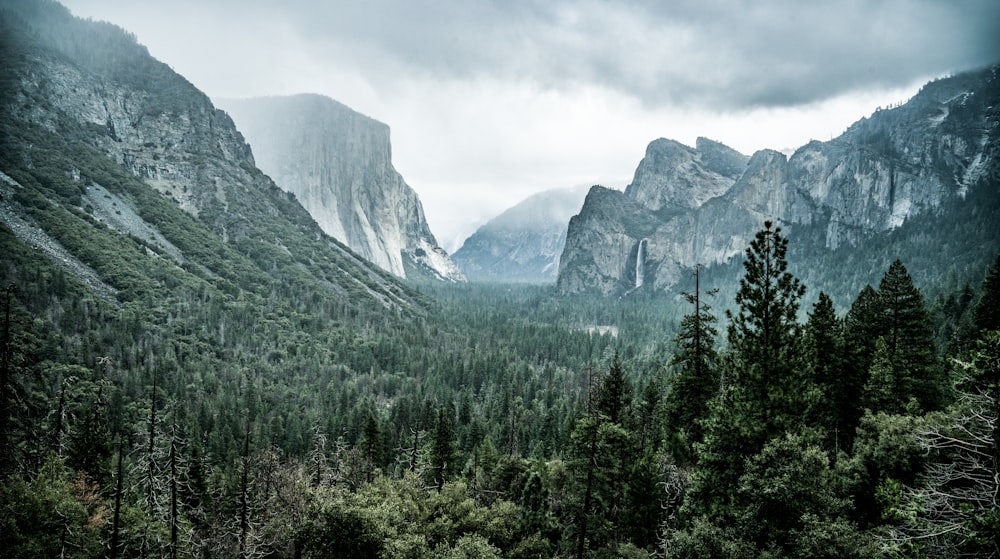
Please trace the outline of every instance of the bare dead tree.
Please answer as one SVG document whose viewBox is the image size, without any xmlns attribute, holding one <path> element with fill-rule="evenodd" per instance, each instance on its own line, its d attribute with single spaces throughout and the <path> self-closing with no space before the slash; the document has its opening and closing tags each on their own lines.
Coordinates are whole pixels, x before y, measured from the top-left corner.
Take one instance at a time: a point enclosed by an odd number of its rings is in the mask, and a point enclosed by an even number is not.
<svg viewBox="0 0 1000 559">
<path fill-rule="evenodd" d="M 113 513 L 112 532 L 112 538 L 109 551 L 111 559 L 116 559 L 119 547 L 120 523 L 120 516 L 123 487 L 123 455 L 124 447 L 121 434 L 119 432 L 118 441 L 118 450 L 116 474 L 115 501 Z"/>
<path fill-rule="evenodd" d="M 321 431 L 317 424 L 313 429 L 314 433 L 313 438 L 313 445 L 308 457 L 308 461 L 310 466 L 311 480 L 312 487 L 318 487 L 322 485 L 323 481 L 328 475 L 327 443 L 328 441 L 326 434 Z"/>
<path fill-rule="evenodd" d="M 1000 370 L 1000 336 L 993 335 L 992 346 L 977 364 L 956 362 L 957 366 L 969 373 L 984 367 L 989 370 L 983 376 L 991 381 L 976 384 L 971 374 L 962 385 L 970 388 L 960 391 L 958 401 L 951 411 L 940 416 L 917 432 L 918 440 L 931 459 L 913 487 L 905 489 L 903 507 L 920 512 L 892 530 L 889 539 L 896 545 L 921 545 L 930 556 L 945 558 L 978 557 L 1000 558 L 1000 532 L 983 537 L 977 521 L 1000 513 L 1000 401 L 998 395 Z"/>
<path fill-rule="evenodd" d="M 663 512 L 658 538 L 660 550 L 659 556 L 665 559 L 671 557 L 671 545 L 673 533 L 677 527 L 677 517 L 685 495 L 690 485 L 689 472 L 663 458 L 661 462 L 661 479 L 659 483 L 664 492 L 661 496 L 661 508 Z"/>
</svg>

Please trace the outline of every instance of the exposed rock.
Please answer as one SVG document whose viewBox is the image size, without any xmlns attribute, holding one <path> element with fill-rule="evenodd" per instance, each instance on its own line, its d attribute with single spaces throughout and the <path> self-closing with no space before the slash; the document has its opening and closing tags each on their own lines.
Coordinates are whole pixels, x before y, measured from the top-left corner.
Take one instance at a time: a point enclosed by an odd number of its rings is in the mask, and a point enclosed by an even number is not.
<svg viewBox="0 0 1000 559">
<path fill-rule="evenodd" d="M 697 208 L 707 200 L 725 193 L 733 184 L 746 165 L 746 157 L 719 143 L 702 138 L 698 139 L 697 149 L 693 149 L 675 141 L 662 138 L 649 143 L 645 156 L 638 166 L 632 182 L 626 189 L 626 194 L 653 211 L 664 209 Z"/>
<path fill-rule="evenodd" d="M 557 284 L 564 294 L 587 291 L 623 294 L 634 288 L 636 271 L 628 267 L 639 241 L 648 237 L 643 288 L 666 289 L 676 284 L 682 271 L 698 264 L 721 263 L 742 252 L 766 219 L 788 227 L 821 227 L 827 249 L 856 244 L 897 227 L 911 217 L 935 211 L 948 201 L 963 200 L 971 189 L 992 184 L 998 174 L 997 142 L 1000 89 L 997 67 L 928 83 L 910 102 L 895 108 L 882 110 L 858 122 L 839 137 L 828 142 L 813 141 L 797 150 L 790 158 L 770 149 L 756 153 L 745 165 L 740 155 L 720 144 L 700 139 L 696 150 L 662 138 L 651 143 L 624 195 L 602 194 L 588 197 L 580 214 L 571 221 Z M 657 223 L 640 231 L 622 224 L 640 214 Z"/>
<path fill-rule="evenodd" d="M 558 273 L 560 256 L 564 248 L 568 222 L 580 209 L 587 191 L 583 188 L 544 191 L 532 196 L 505 211 L 481 227 L 454 253 L 453 258 L 470 280 L 493 281 L 533 282 L 543 283 L 554 282 Z"/>
<path fill-rule="evenodd" d="M 304 94 L 297 96 L 218 101 L 233 117 L 253 147 L 258 166 L 282 188 L 294 194 L 324 230 L 373 263 L 399 277 L 406 277 L 404 259 L 409 259 L 436 278 L 451 281 L 464 281 L 462 273 L 439 246 L 426 221 L 419 197 L 392 166 L 389 127 L 325 96 Z"/>
<path fill-rule="evenodd" d="M 355 257 L 347 248 L 324 234 L 293 196 L 281 190 L 256 167 L 250 148 L 227 114 L 215 108 L 208 97 L 164 64 L 152 58 L 134 36 L 113 25 L 75 18 L 59 3 L 16 0 L 0 12 L 0 45 L 6 62 L 4 93 L 0 106 L 4 124 L 34 134 L 63 138 L 66 145 L 83 146 L 76 154 L 53 158 L 47 153 L 38 153 L 48 167 L 57 167 L 80 184 L 78 201 L 67 195 L 63 201 L 79 208 L 89 204 L 97 218 L 124 234 L 135 235 L 179 262 L 201 267 L 177 247 L 139 207 L 132 207 L 120 188 L 110 184 L 96 185 L 80 176 L 80 168 L 107 165 L 100 154 L 150 186 L 204 224 L 215 235 L 249 261 L 256 260 L 271 273 L 277 273 L 267 255 L 297 247 L 306 253 L 295 257 L 306 274 L 342 296 L 363 289 L 378 305 L 390 308 L 415 308 L 415 296 L 380 270 Z M 32 167 L 33 146 L 15 145 L 17 153 L 6 160 L 17 167 Z M 102 187 L 114 192 L 123 205 L 118 215 L 113 205 L 104 209 Z M 223 267 L 211 273 L 231 276 L 234 270 Z M 90 285 L 97 285 L 83 272 L 75 275 Z M 75 162 L 73 158 L 84 152 L 87 161 Z M 368 298 L 359 298 L 358 305 L 367 305 Z M 171 217 L 159 214 L 154 217 L 167 220 Z"/>
</svg>

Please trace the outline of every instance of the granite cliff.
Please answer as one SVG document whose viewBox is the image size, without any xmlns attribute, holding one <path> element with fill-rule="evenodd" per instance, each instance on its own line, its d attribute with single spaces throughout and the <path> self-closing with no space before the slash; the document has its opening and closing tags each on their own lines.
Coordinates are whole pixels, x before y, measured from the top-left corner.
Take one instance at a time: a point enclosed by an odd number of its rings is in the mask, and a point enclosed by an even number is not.
<svg viewBox="0 0 1000 559">
<path fill-rule="evenodd" d="M 917 216 L 932 215 L 951 204 L 961 204 L 973 190 L 995 191 L 1000 165 L 998 149 L 1000 78 L 996 67 L 930 82 L 906 104 L 878 111 L 854 124 L 842 135 L 827 142 L 812 141 L 788 156 L 768 149 L 756 153 L 748 159 L 716 142 L 700 139 L 694 149 L 663 138 L 652 142 L 625 193 L 594 187 L 580 212 L 570 222 L 557 283 L 561 293 L 625 294 L 637 288 L 660 290 L 675 287 L 684 272 L 697 264 L 720 264 L 741 253 L 765 220 L 772 220 L 788 231 L 810 230 L 824 250 L 855 246 L 895 229 Z M 635 265 L 641 244 L 643 255 L 640 268 Z"/>
<path fill-rule="evenodd" d="M 437 242 L 428 225 L 418 196 L 392 165 L 389 126 L 360 114 L 332 99 L 318 95 L 304 94 L 294 96 L 219 101 L 220 105 L 231 115 L 252 146 L 258 166 L 286 191 L 293 193 L 326 233 L 334 237 L 371 262 L 399 277 L 407 277 L 407 268 L 447 281 L 464 281 L 464 276 Z"/>
<path fill-rule="evenodd" d="M 411 310 L 419 297 L 324 233 L 300 204 L 256 167 L 252 150 L 227 114 L 215 107 L 207 96 L 163 63 L 153 58 L 134 36 L 113 25 L 74 18 L 61 4 L 44 0 L 14 0 L 2 6 L 0 53 L 6 65 L 0 85 L 0 122 L 3 126 L 3 146 L 0 168 L 5 173 L 2 218 L 13 232 L 31 231 L 38 243 L 52 247 L 80 243 L 74 256 L 96 269 L 101 280 L 126 293 L 131 287 L 112 269 L 101 270 L 94 262 L 104 248 L 83 243 L 82 232 L 92 226 L 105 227 L 144 243 L 150 255 L 163 254 L 188 271 L 233 293 L 252 288 L 248 283 L 256 271 L 286 281 L 308 281 L 340 295 L 355 294 L 351 304 Z M 62 217 L 38 214 L 43 205 L 47 211 L 63 211 Z M 84 275 L 66 270 L 93 286 Z M 66 236 L 73 227 L 79 233 Z"/>
</svg>

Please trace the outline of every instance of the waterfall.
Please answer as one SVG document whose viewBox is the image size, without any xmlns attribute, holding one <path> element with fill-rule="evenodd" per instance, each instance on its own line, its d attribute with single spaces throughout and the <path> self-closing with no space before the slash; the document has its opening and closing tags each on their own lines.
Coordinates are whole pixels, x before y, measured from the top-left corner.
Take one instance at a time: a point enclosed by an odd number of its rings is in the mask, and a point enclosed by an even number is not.
<svg viewBox="0 0 1000 559">
<path fill-rule="evenodd" d="M 644 238 L 639 241 L 637 248 L 635 274 L 635 288 L 637 289 L 643 285 L 644 279 L 644 272 L 646 252 L 646 245 L 649 240 Z"/>
</svg>

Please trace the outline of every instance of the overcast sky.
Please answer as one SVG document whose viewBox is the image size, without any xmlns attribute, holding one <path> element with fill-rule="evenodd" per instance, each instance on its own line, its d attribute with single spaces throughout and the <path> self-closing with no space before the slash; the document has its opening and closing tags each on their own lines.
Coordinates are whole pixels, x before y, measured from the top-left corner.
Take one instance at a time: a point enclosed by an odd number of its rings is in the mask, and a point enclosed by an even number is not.
<svg viewBox="0 0 1000 559">
<path fill-rule="evenodd" d="M 75 15 L 112 22 L 132 32 L 156 56 L 212 97 L 245 97 L 313 92 L 327 95 L 391 126 L 394 165 L 421 197 L 431 227 L 445 248 L 452 250 L 481 223 L 536 191 L 593 184 L 624 188 L 651 140 L 665 136 L 693 146 L 696 136 L 706 136 L 749 154 L 764 147 L 788 151 L 813 139 L 828 140 L 877 108 L 909 99 L 926 80 L 1000 61 L 1000 3 L 996 0 L 745 1 L 739 0 L 583 0 L 429 1 L 407 0 L 62 0 Z"/>
</svg>

